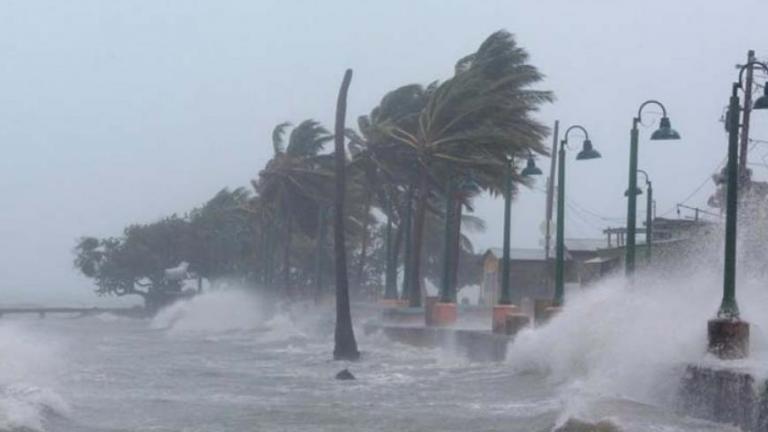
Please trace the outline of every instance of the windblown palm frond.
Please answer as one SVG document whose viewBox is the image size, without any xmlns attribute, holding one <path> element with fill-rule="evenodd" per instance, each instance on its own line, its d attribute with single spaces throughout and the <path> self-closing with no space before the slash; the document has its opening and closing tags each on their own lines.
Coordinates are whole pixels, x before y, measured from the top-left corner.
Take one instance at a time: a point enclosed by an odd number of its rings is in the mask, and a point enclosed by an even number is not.
<svg viewBox="0 0 768 432">
<path fill-rule="evenodd" d="M 290 134 L 286 150 L 286 154 L 293 157 L 310 156 L 316 155 L 322 150 L 326 143 L 330 142 L 333 137 L 319 122 L 310 119 L 302 122 L 293 129 Z"/>
<path fill-rule="evenodd" d="M 461 226 L 469 232 L 484 232 L 487 227 L 485 220 L 477 216 L 464 214 L 461 217 Z"/>
<path fill-rule="evenodd" d="M 273 129 L 272 138 L 274 153 L 276 155 L 284 152 L 284 135 L 286 128 L 292 124 L 289 122 L 284 122 L 279 124 Z"/>
</svg>

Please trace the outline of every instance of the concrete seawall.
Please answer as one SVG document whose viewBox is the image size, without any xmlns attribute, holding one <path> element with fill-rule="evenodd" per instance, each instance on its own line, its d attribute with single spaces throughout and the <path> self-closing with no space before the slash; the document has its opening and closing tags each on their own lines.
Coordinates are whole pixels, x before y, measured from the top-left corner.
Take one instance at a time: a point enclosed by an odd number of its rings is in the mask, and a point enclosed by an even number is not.
<svg viewBox="0 0 768 432">
<path fill-rule="evenodd" d="M 756 379 L 754 375 L 746 370 L 733 367 L 702 365 L 688 365 L 681 384 L 678 401 L 678 411 L 689 416 L 727 424 L 736 425 L 745 431 L 756 432 L 768 432 L 768 395 L 766 391 L 766 381 Z"/>
<path fill-rule="evenodd" d="M 366 324 L 364 327 L 366 334 L 380 332 L 393 341 L 419 347 L 435 348 L 440 347 L 451 351 L 456 354 L 461 355 L 472 361 L 485 362 L 497 362 L 505 360 L 508 345 L 512 338 L 505 335 L 494 334 L 489 331 L 456 329 L 418 326 L 377 324 Z"/>
</svg>

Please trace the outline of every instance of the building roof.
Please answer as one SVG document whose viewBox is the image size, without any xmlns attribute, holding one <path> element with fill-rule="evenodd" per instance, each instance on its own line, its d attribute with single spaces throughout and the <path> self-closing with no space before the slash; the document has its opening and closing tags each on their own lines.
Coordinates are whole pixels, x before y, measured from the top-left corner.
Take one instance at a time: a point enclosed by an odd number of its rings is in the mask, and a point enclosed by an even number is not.
<svg viewBox="0 0 768 432">
<path fill-rule="evenodd" d="M 573 252 L 595 252 L 599 249 L 603 249 L 608 247 L 607 241 L 605 238 L 599 239 L 575 238 L 567 238 L 564 240 L 566 249 Z"/>
<path fill-rule="evenodd" d="M 514 261 L 545 261 L 545 252 L 543 248 L 530 249 L 528 248 L 510 248 L 510 259 Z M 484 255 L 485 256 L 490 253 L 499 259 L 503 258 L 503 248 L 489 248 Z M 565 259 L 570 261 L 571 257 L 570 254 L 566 250 Z M 554 254 L 549 257 L 554 259 Z"/>
</svg>

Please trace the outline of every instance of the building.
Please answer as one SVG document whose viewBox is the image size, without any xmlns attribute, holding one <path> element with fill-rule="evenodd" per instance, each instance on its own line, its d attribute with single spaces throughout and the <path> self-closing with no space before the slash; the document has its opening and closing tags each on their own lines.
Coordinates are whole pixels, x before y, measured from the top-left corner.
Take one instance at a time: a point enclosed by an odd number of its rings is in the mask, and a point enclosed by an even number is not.
<svg viewBox="0 0 768 432">
<path fill-rule="evenodd" d="M 513 303 L 519 304 L 522 298 L 549 298 L 553 296 L 554 257 L 547 261 L 543 249 L 529 249 L 511 248 L 510 253 L 510 286 Z M 501 248 L 490 248 L 482 256 L 483 277 L 480 290 L 479 303 L 487 305 L 496 304 L 500 295 L 503 252 Z M 570 253 L 566 250 L 565 259 L 565 279 L 567 284 L 578 281 L 575 263 Z"/>
</svg>

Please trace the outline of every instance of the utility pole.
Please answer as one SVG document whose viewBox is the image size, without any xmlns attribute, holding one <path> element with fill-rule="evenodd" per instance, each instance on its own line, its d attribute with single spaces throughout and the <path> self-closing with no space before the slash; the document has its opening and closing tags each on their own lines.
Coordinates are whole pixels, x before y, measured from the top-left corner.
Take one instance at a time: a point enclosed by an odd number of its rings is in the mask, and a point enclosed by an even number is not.
<svg viewBox="0 0 768 432">
<path fill-rule="evenodd" d="M 747 66 L 746 73 L 745 87 L 743 90 L 745 94 L 744 99 L 742 126 L 740 141 L 739 169 L 740 179 L 742 180 L 746 179 L 747 167 L 750 118 L 752 107 L 753 70 L 753 66 Z M 754 50 L 749 50 L 747 65 L 756 60 Z"/>
<path fill-rule="evenodd" d="M 551 154 L 551 158 L 550 175 L 548 179 L 547 186 L 545 217 L 545 262 L 548 262 L 550 257 L 551 233 L 551 224 L 553 208 L 554 187 L 556 163 L 557 161 L 557 149 L 559 129 L 559 122 L 557 119 L 554 124 L 553 135 L 553 142 Z"/>
</svg>

